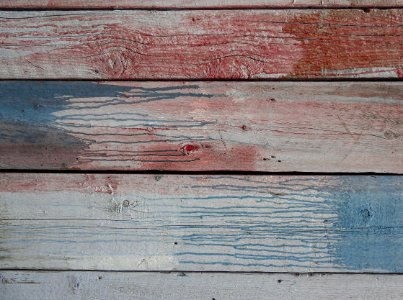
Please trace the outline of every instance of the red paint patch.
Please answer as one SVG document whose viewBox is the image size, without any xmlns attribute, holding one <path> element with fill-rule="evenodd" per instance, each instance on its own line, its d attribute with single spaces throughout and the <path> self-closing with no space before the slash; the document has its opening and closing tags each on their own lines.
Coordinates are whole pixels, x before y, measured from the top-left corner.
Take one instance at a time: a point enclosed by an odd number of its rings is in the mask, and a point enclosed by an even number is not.
<svg viewBox="0 0 403 300">
<path fill-rule="evenodd" d="M 261 159 L 259 147 L 251 145 L 232 145 L 225 143 L 216 141 L 214 142 L 193 144 L 187 144 L 179 149 L 174 145 L 165 145 L 155 146 L 143 150 L 149 153 L 151 157 L 147 158 L 147 162 L 142 162 L 137 168 L 143 170 L 185 171 L 195 171 L 200 170 L 204 171 L 213 170 L 226 170 L 239 171 L 254 170 L 257 161 Z M 169 155 L 162 159 L 157 156 L 153 156 L 153 153 L 164 153 Z M 172 150 L 176 148 L 176 151 Z"/>
<path fill-rule="evenodd" d="M 368 13 L 361 10 L 331 10 L 321 11 L 309 14 L 298 14 L 284 26 L 283 31 L 292 35 L 302 42 L 303 56 L 294 67 L 291 76 L 303 77 L 344 76 L 376 73 L 378 72 L 364 69 L 378 68 L 395 69 L 398 76 L 402 76 L 402 33 L 401 25 L 403 21 L 403 14 L 389 10 L 372 10 Z M 352 69 L 363 69 L 356 71 Z"/>
<path fill-rule="evenodd" d="M 187 155 L 191 154 L 189 153 L 195 151 L 196 151 L 200 149 L 200 146 L 192 144 L 188 144 L 186 145 L 181 148 L 183 153 Z"/>
<path fill-rule="evenodd" d="M 264 74 L 283 74 L 292 71 L 291 61 L 299 57 L 296 41 L 282 42 L 284 35 L 281 31 L 281 24 L 284 20 L 284 16 L 271 13 L 243 13 L 227 11 L 223 17 L 212 11 L 204 11 L 201 18 L 199 12 L 172 12 L 172 24 L 161 26 L 154 22 L 146 22 L 150 17 L 149 13 L 123 14 L 117 19 L 110 16 L 62 17 L 66 19 L 83 20 L 81 26 L 64 27 L 55 23 L 56 29 L 42 34 L 50 39 L 41 42 L 45 46 L 51 47 L 55 40 L 65 44 L 71 42 L 72 46 L 51 49 L 52 57 L 57 57 L 57 62 L 66 70 L 74 57 L 74 64 L 80 65 L 86 70 L 90 69 L 91 77 L 115 79 L 180 78 L 223 78 L 250 78 Z M 35 53 L 25 58 L 37 65 L 45 66 L 55 62 L 49 62 L 49 51 Z M 107 21 L 101 26 L 91 25 L 91 23 L 101 23 L 103 18 Z M 286 61 L 284 57 L 291 58 Z M 157 14 L 152 18 L 158 18 Z"/>
</svg>

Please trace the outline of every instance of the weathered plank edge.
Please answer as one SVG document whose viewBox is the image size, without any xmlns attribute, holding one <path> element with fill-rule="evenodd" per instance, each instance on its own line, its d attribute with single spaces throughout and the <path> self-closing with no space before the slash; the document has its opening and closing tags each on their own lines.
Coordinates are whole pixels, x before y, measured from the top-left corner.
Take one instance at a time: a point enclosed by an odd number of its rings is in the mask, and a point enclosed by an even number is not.
<svg viewBox="0 0 403 300">
<path fill-rule="evenodd" d="M 51 1 L 45 0 L 4 0 L 0 2 L 0 9 L 232 9 L 282 8 L 356 8 L 399 7 L 403 6 L 403 0 L 365 0 L 361 1 L 343 0 L 339 1 L 329 0 L 322 1 L 316 0 L 304 0 L 300 1 L 284 0 L 275 0 L 271 1 L 263 0 L 228 0 L 224 1 L 220 0 L 206 0 L 198 3 L 186 2 L 179 0 L 164 1 L 158 0 L 145 1 L 137 0 L 117 0 L 112 2 L 105 0 L 76 1 L 62 0 Z"/>
<path fill-rule="evenodd" d="M 7 299 L 43 299 L 75 299 L 83 297 L 88 299 L 187 299 L 317 299 L 399 299 L 403 294 L 402 275 L 375 275 L 359 274 L 355 275 L 339 274 L 312 275 L 308 274 L 282 274 L 196 273 L 175 272 L 171 273 L 111 272 L 46 272 L 24 271 L 0 271 L 0 294 Z"/>
</svg>

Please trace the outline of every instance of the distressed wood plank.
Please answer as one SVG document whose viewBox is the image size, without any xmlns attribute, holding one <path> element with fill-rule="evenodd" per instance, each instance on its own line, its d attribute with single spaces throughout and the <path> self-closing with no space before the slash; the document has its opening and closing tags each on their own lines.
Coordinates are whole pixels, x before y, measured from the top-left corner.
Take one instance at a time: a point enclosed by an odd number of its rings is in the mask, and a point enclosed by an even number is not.
<svg viewBox="0 0 403 300">
<path fill-rule="evenodd" d="M 164 1 L 158 0 L 151 0 L 147 1 L 139 0 L 116 0 L 112 1 L 100 0 L 89 0 L 85 1 L 79 0 L 2 0 L 0 3 L 0 8 L 40 9 L 112 9 L 110 8 L 119 9 L 134 9 L 138 8 L 142 9 L 163 8 L 265 8 L 278 7 L 285 8 L 322 7 L 396 7 L 403 6 L 403 0 L 297 0 L 299 1 L 291 0 L 209 0 L 197 1 L 175 0 Z"/>
<path fill-rule="evenodd" d="M 233 176 L 66 174 L 29 174 L 5 173 L 0 176 L 0 268 L 11 269 L 147 270 L 226 271 L 302 272 L 403 272 L 403 177 L 397 176 Z"/>
<path fill-rule="evenodd" d="M 1 81 L 0 86 L 0 169 L 24 169 L 139 170 L 206 171 L 212 170 L 255 171 L 346 172 L 374 172 L 403 173 L 403 82 L 359 82 L 355 83 L 341 82 L 324 83 L 280 82 L 275 83 L 255 82 L 101 82 L 73 82 Z"/>
<path fill-rule="evenodd" d="M 0 64 L 0 79 L 58 79 L 62 78 L 85 79 L 217 79 L 284 78 L 346 78 L 367 77 L 402 78 L 402 67 L 403 15 L 401 10 L 364 10 L 247 10 L 145 11 L 90 11 L 0 12 Z"/>
<path fill-rule="evenodd" d="M 346 299 L 400 299 L 403 294 L 402 275 L 372 275 L 326 274 L 320 275 L 266 274 L 186 273 L 164 273 L 74 272 L 1 271 L 0 276 L 0 292 L 4 298 L 9 300 L 16 299 L 20 300 L 27 299 L 117 299 L 167 299 L 218 299 L 222 300 L 229 299 Z"/>
</svg>

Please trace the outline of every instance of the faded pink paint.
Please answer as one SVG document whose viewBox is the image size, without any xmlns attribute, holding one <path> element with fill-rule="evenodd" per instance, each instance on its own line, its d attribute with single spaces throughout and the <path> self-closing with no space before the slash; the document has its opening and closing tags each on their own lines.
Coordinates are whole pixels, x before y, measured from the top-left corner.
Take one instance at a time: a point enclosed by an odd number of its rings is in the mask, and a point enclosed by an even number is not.
<svg viewBox="0 0 403 300">
<path fill-rule="evenodd" d="M 151 190 L 157 195 L 176 195 L 179 193 L 189 193 L 189 185 L 201 185 L 207 188 L 206 192 L 213 192 L 210 186 L 216 184 L 218 180 L 222 185 L 233 185 L 253 187 L 259 187 L 263 191 L 274 194 L 276 189 L 272 189 L 266 186 L 269 182 L 274 185 L 280 184 L 289 181 L 294 181 L 303 184 L 312 179 L 316 187 L 334 187 L 340 185 L 340 178 L 337 176 L 303 176 L 299 175 L 295 176 L 252 176 L 248 175 L 242 176 L 231 175 L 227 176 L 201 175 L 145 174 L 71 174 L 56 173 L 54 174 L 39 173 L 4 173 L 0 178 L 0 193 L 12 192 L 21 193 L 32 192 L 30 193 L 51 192 L 76 192 L 91 195 L 102 193 L 109 188 L 110 182 L 114 182 L 113 190 L 119 200 L 126 193 L 133 195 L 133 191 L 144 192 L 148 192 Z M 109 192 L 105 192 L 112 196 Z"/>
<path fill-rule="evenodd" d="M 255 169 L 255 164 L 260 158 L 259 147 L 251 145 L 224 145 L 218 142 L 198 143 L 193 142 L 184 145 L 164 144 L 160 146 L 155 145 L 148 147 L 143 147 L 144 151 L 150 152 L 155 151 L 159 153 L 163 150 L 172 155 L 165 158 L 170 161 L 158 161 L 158 157 L 151 159 L 156 161 L 143 162 L 139 165 L 139 169 L 152 170 L 166 170 L 189 171 L 204 170 L 202 171 L 215 170 L 222 170 L 243 171 Z"/>
<path fill-rule="evenodd" d="M 120 176 L 111 174 L 102 175 L 96 174 L 77 174 L 73 175 L 61 174 L 33 174 L 3 173 L 0 177 L 0 192 L 25 192 L 30 191 L 35 192 L 60 191 L 74 192 L 78 190 L 85 193 L 99 193 L 112 195 L 119 192 Z M 43 180 L 43 177 L 51 176 L 53 180 Z"/>
</svg>

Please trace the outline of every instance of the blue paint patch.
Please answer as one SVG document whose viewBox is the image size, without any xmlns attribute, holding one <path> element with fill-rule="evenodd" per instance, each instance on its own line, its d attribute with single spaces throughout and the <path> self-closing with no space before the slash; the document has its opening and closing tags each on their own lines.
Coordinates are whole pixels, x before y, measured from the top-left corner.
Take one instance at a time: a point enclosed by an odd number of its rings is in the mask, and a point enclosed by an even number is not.
<svg viewBox="0 0 403 300">
<path fill-rule="evenodd" d="M 239 266 L 256 267 L 252 270 L 268 270 L 273 267 L 303 270 L 332 271 L 336 269 L 343 271 L 403 272 L 403 176 L 351 176 L 317 177 L 318 185 L 312 177 L 300 176 L 292 179 L 286 179 L 272 187 L 270 182 L 253 181 L 252 185 L 245 179 L 238 178 L 239 184 L 215 184 L 207 186 L 211 190 L 220 190 L 217 195 L 205 197 L 181 198 L 180 215 L 176 218 L 181 218 L 184 224 L 188 220 L 193 223 L 195 219 L 205 220 L 202 224 L 186 225 L 175 227 L 180 230 L 182 248 L 175 254 L 181 264 Z M 280 187 L 285 187 L 280 196 L 269 192 Z M 206 188 L 201 185 L 192 185 L 193 189 Z"/>
<path fill-rule="evenodd" d="M 175 99 L 180 97 L 209 98 L 215 97 L 214 95 L 186 91 L 199 89 L 199 85 L 186 85 L 163 87 L 138 87 L 110 85 L 102 83 L 81 81 L 77 82 L 69 81 L 0 81 L 0 122 L 7 123 L 13 123 L 20 122 L 33 124 L 50 125 L 57 119 L 53 113 L 67 109 L 71 105 L 68 101 L 72 99 L 104 97 L 110 98 L 107 105 L 119 104 L 125 101 L 128 96 L 138 98 L 135 103 Z"/>
<path fill-rule="evenodd" d="M 20 81 L 0 81 L 0 168 L 15 168 L 16 166 L 26 168 L 59 168 L 74 167 L 78 162 L 79 154 L 88 147 L 89 141 L 78 138 L 66 130 L 55 126 L 58 117 L 54 116 L 56 112 L 68 109 L 70 98 L 79 98 L 103 96 L 113 97 L 123 92 L 131 90 L 127 87 L 119 87 L 88 82 L 62 82 Z"/>
<path fill-rule="evenodd" d="M 368 270 L 386 272 L 403 272 L 403 177 L 397 176 L 340 176 L 340 186 L 331 192 L 331 201 L 337 210 L 338 219 L 334 226 L 339 233 L 339 238 L 333 253 L 338 263 L 352 270 Z"/>
<path fill-rule="evenodd" d="M 75 98 L 100 97 L 116 97 L 121 93 L 130 91 L 131 87 L 125 87 L 101 84 L 94 82 L 71 82 L 67 81 L 63 82 L 43 81 L 0 81 L 0 121 L 7 123 L 25 123 L 47 125 L 51 125 L 56 119 L 54 113 L 68 108 L 70 99 Z"/>
</svg>

